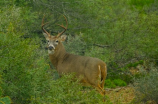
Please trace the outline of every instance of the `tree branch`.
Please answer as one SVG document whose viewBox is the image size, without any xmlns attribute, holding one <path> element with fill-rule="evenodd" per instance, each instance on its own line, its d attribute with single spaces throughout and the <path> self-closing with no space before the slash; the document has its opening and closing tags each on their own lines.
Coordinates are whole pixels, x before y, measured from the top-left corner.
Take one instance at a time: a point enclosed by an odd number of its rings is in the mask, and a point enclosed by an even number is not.
<svg viewBox="0 0 158 104">
<path fill-rule="evenodd" d="M 95 46 L 101 47 L 102 48 L 106 48 L 111 46 L 109 45 L 104 45 L 96 44 L 92 44 Z"/>
</svg>

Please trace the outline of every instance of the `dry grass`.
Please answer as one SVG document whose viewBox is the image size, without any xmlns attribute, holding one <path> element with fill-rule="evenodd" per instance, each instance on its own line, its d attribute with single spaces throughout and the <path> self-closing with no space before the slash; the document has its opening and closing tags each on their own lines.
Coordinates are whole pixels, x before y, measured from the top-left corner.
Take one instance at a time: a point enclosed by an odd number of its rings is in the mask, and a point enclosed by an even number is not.
<svg viewBox="0 0 158 104">
<path fill-rule="evenodd" d="M 134 89 L 132 87 L 126 86 L 128 87 L 122 87 L 114 89 L 106 89 L 106 94 L 110 99 L 110 101 L 114 104 L 128 104 L 133 100 L 135 96 L 134 93 Z"/>
</svg>

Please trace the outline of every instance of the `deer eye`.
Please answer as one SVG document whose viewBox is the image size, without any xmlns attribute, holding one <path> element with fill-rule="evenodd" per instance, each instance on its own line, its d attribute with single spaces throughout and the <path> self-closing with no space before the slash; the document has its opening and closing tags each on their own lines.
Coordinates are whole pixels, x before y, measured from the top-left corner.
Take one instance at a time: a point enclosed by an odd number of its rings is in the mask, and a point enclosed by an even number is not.
<svg viewBox="0 0 158 104">
<path fill-rule="evenodd" d="M 47 43 L 49 43 L 49 40 L 47 40 Z"/>
<path fill-rule="evenodd" d="M 55 41 L 58 43 L 58 40 Z"/>
</svg>

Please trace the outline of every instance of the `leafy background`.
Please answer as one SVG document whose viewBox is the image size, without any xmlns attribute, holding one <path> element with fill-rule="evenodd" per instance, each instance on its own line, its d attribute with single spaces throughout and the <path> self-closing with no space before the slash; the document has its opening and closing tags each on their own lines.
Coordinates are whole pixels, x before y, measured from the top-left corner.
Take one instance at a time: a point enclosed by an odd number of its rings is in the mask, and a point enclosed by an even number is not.
<svg viewBox="0 0 158 104">
<path fill-rule="evenodd" d="M 0 86 L 3 91 L 3 96 L 9 96 L 12 102 L 18 104 L 28 104 L 71 103 L 102 103 L 102 97 L 94 90 L 89 87 L 82 87 L 77 81 L 71 82 L 72 75 L 66 76 L 59 78 L 57 73 L 49 62 L 46 49 L 45 51 L 45 40 L 42 34 L 41 25 L 41 21 L 44 15 L 46 15 L 46 19 L 49 23 L 46 28 L 52 35 L 56 35 L 58 31 L 62 31 L 60 27 L 55 24 L 65 24 L 65 21 L 62 15 L 66 16 L 68 20 L 68 29 L 65 34 L 69 37 L 68 38 L 64 45 L 68 52 L 84 56 L 98 57 L 108 64 L 108 75 L 105 86 L 109 88 L 115 88 L 118 86 L 126 86 L 130 84 L 133 84 L 136 91 L 136 96 L 139 97 L 132 102 L 146 102 L 150 100 L 157 102 L 157 83 L 151 84 L 152 78 L 157 80 L 157 74 L 158 56 L 158 14 L 158 1 L 156 0 L 101 0 L 81 0 L 79 1 L 69 0 L 2 0 L 0 2 L 0 79 Z M 130 68 L 139 69 L 139 73 L 132 75 L 130 71 Z M 108 96 L 106 96 L 106 103 L 111 103 Z M 151 86 L 146 87 L 145 83 Z M 148 87 L 149 90 L 144 89 Z"/>
</svg>

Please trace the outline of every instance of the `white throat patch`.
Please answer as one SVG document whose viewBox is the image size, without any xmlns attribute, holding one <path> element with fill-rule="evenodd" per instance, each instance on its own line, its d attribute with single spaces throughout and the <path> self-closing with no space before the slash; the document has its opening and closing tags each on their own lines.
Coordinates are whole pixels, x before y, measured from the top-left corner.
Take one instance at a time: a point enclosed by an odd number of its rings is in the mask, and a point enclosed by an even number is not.
<svg viewBox="0 0 158 104">
<path fill-rule="evenodd" d="M 48 54 L 54 54 L 54 50 L 48 50 Z"/>
</svg>

